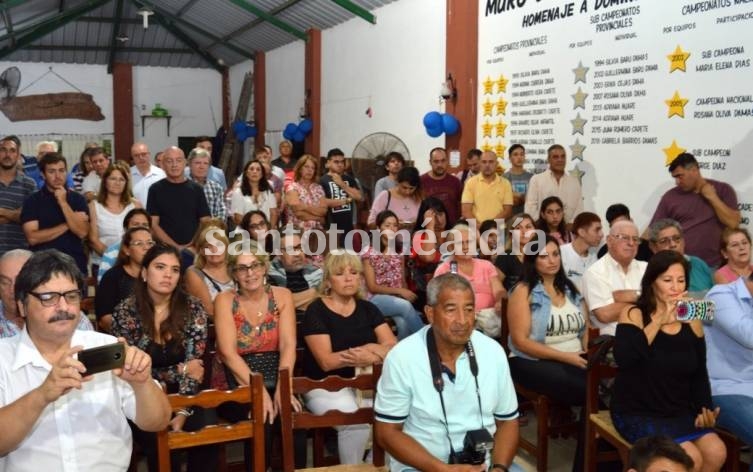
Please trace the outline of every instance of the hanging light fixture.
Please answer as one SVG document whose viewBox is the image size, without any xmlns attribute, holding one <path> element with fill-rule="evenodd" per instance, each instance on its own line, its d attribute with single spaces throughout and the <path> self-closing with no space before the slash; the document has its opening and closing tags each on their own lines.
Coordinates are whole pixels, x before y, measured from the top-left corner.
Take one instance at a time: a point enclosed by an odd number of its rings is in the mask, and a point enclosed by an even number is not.
<svg viewBox="0 0 753 472">
<path fill-rule="evenodd" d="M 137 10 L 137 14 L 142 16 L 143 22 L 143 28 L 146 29 L 149 27 L 149 16 L 153 15 L 154 13 L 151 9 L 145 6 Z"/>
</svg>

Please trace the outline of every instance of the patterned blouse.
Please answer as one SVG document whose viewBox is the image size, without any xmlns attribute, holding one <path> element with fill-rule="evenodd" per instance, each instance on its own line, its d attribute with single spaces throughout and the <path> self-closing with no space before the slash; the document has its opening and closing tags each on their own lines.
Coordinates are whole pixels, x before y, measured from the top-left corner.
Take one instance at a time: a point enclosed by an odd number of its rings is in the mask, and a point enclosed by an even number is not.
<svg viewBox="0 0 753 472">
<path fill-rule="evenodd" d="M 292 182 L 287 188 L 286 192 L 297 191 L 300 202 L 307 205 L 318 206 L 325 197 L 324 189 L 317 183 L 312 183 L 306 187 L 298 182 Z M 323 226 L 319 221 L 313 220 L 302 220 L 296 216 L 290 206 L 286 206 L 285 209 L 287 217 L 287 222 L 306 230 L 316 229 L 323 230 Z"/>
<path fill-rule="evenodd" d="M 155 342 L 145 333 L 141 318 L 136 312 L 135 301 L 135 296 L 131 295 L 116 306 L 113 314 L 112 335 L 125 338 L 129 345 L 133 345 L 145 352 L 151 351 Z M 207 342 L 207 315 L 200 301 L 192 296 L 188 296 L 188 310 L 185 317 L 182 347 L 185 352 L 185 359 L 181 362 L 187 362 L 193 359 L 199 359 L 203 356 Z M 178 385 L 178 392 L 185 395 L 198 393 L 201 382 L 179 372 L 177 363 L 168 367 L 152 367 L 152 377 L 169 385 Z"/>
<path fill-rule="evenodd" d="M 376 284 L 392 288 L 403 288 L 403 256 L 400 254 L 395 254 L 389 255 L 378 252 L 371 246 L 366 249 L 363 255 L 363 259 L 369 262 L 374 270 Z"/>
<path fill-rule="evenodd" d="M 268 300 L 267 310 L 259 324 L 255 327 L 250 324 L 244 314 L 240 312 L 239 294 L 236 292 L 233 299 L 232 308 L 233 318 L 236 329 L 237 348 L 238 352 L 241 356 L 252 353 L 274 351 L 279 351 L 279 327 L 280 313 L 273 295 L 273 291 L 270 286 L 267 290 Z"/>
</svg>

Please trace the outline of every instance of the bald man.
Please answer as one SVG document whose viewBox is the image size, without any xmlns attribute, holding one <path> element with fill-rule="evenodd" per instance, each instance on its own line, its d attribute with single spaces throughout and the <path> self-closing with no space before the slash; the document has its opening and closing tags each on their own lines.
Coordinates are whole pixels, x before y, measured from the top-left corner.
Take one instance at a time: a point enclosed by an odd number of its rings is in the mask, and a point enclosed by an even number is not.
<svg viewBox="0 0 753 472">
<path fill-rule="evenodd" d="M 164 170 L 157 166 L 152 164 L 151 159 L 151 155 L 147 146 L 145 143 L 138 142 L 132 145 L 130 152 L 133 164 L 131 167 L 131 173 L 134 196 L 145 206 L 147 201 L 149 188 L 154 183 L 164 178 L 165 174 Z"/>
</svg>

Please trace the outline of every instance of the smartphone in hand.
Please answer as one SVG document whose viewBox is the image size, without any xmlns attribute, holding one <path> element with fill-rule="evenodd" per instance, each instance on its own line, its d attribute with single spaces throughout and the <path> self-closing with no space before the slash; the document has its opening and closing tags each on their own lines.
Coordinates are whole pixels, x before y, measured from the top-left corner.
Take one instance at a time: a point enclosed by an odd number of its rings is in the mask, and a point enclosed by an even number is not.
<svg viewBox="0 0 753 472">
<path fill-rule="evenodd" d="M 121 343 L 115 343 L 88 349 L 78 352 L 77 359 L 84 364 L 86 371 L 83 375 L 87 376 L 123 367 L 125 360 L 125 344 Z"/>
</svg>

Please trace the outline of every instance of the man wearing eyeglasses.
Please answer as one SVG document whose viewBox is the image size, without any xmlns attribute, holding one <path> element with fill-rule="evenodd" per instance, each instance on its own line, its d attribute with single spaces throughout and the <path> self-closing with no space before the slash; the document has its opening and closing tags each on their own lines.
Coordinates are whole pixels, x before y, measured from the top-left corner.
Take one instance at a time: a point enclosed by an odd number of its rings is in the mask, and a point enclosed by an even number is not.
<svg viewBox="0 0 753 472">
<path fill-rule="evenodd" d="M 312 301 L 318 298 L 317 288 L 321 283 L 323 276 L 322 269 L 314 266 L 307 258 L 303 250 L 300 230 L 294 229 L 292 233 L 284 231 L 281 236 L 281 254 L 271 262 L 268 276 L 272 285 L 288 288 L 292 293 L 295 308 L 299 311 L 305 310 Z"/>
<path fill-rule="evenodd" d="M 153 234 L 162 242 L 174 246 L 180 250 L 189 245 L 201 222 L 210 219 L 210 211 L 203 188 L 198 184 L 186 178 L 184 171 L 186 164 L 185 154 L 180 148 L 172 146 L 164 151 L 163 164 L 166 174 L 166 178 L 153 184 L 149 191 L 147 203 L 147 210 L 151 216 Z"/>
<path fill-rule="evenodd" d="M 427 304 L 425 312 L 431 324 L 399 342 L 386 356 L 375 399 L 375 437 L 391 457 L 390 470 L 394 472 L 440 470 L 509 472 L 520 469 L 512 463 L 518 444 L 518 404 L 505 353 L 499 343 L 475 330 L 475 306 L 473 289 L 468 279 L 449 273 L 434 277 L 427 286 Z M 469 437 L 474 441 L 479 448 L 470 448 L 465 445 Z"/>
<path fill-rule="evenodd" d="M 646 269 L 647 263 L 635 259 L 640 241 L 636 225 L 631 220 L 621 220 L 613 224 L 607 237 L 607 254 L 592 265 L 585 272 L 582 282 L 584 295 L 591 313 L 591 321 L 593 326 L 599 328 L 601 334 L 607 334 L 614 335 L 618 318 L 623 308 L 628 304 L 635 303 L 640 294 L 641 280 Z"/>
<path fill-rule="evenodd" d="M 670 219 L 660 219 L 651 224 L 648 230 L 649 246 L 652 252 L 654 253 L 664 250 L 672 250 L 684 256 L 690 264 L 690 278 L 688 286 L 688 290 L 695 297 L 702 298 L 705 294 L 714 284 L 712 271 L 706 263 L 698 257 L 685 254 L 685 242 L 682 230 L 680 225 L 677 221 Z"/>
<path fill-rule="evenodd" d="M 22 249 L 16 249 L 6 252 L 0 259 L 0 338 L 12 337 L 20 333 L 24 329 L 25 319 L 20 315 L 17 302 L 15 298 L 14 289 L 15 281 L 21 269 L 28 259 L 32 256 L 33 252 Z M 93 330 L 93 326 L 87 316 L 81 316 L 77 329 L 86 330 Z"/>
<path fill-rule="evenodd" d="M 124 368 L 87 376 L 85 367 L 75 356 L 81 350 L 117 342 L 116 338 L 98 332 L 76 330 L 80 315 L 80 304 L 85 282 L 72 257 L 55 250 L 45 250 L 34 254 L 19 272 L 15 285 L 15 293 L 21 314 L 26 320 L 26 326 L 18 336 L 0 340 L 0 381 L 0 422 L 3 426 L 3 433 L 0 437 L 0 469 L 17 471 L 59 470 L 78 471 L 121 471 L 127 469 L 131 455 L 131 434 L 127 418 L 144 431 L 158 431 L 167 427 L 171 411 L 166 396 L 151 376 L 151 359 L 147 354 L 133 346 L 126 346 Z"/>
</svg>

